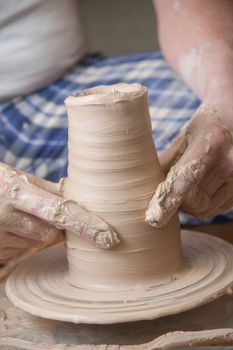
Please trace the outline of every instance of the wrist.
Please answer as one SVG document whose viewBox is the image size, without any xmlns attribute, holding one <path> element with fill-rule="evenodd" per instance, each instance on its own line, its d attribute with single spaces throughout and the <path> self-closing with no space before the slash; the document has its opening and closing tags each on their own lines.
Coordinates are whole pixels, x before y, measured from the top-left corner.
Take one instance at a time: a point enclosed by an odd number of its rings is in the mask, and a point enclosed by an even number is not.
<svg viewBox="0 0 233 350">
<path fill-rule="evenodd" d="M 223 126 L 232 131 L 233 131 L 233 104 L 232 100 L 226 99 L 225 103 L 224 104 L 224 100 L 219 100 L 208 98 L 202 102 L 200 106 L 197 110 L 194 116 L 194 119 L 199 120 L 201 120 L 201 125 L 213 123 L 219 124 Z"/>
</svg>

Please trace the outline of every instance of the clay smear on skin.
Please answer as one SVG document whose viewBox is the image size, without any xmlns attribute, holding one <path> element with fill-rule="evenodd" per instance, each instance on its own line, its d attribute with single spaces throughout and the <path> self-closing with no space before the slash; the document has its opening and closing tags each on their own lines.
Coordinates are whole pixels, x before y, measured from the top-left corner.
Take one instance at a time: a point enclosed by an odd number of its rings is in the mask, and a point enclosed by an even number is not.
<svg viewBox="0 0 233 350">
<path fill-rule="evenodd" d="M 7 233 L 3 242 L 5 248 L 10 247 L 14 248 L 14 240 L 17 248 L 24 243 L 23 248 L 31 247 L 32 243 L 31 240 L 44 241 L 52 240 L 59 235 L 62 231 L 66 229 L 104 249 L 110 248 L 119 242 L 117 235 L 106 223 L 94 214 L 88 212 L 82 208 L 73 200 L 67 200 L 62 198 L 62 190 L 65 180 L 57 184 L 41 179 L 35 177 L 22 171 L 0 163 L 0 177 L 2 185 L 0 189 L 0 197 L 4 198 L 3 204 L 0 208 L 0 217 L 1 229 Z M 0 241 L 0 255 L 4 255 L 3 248 Z M 24 246 L 26 242 L 23 237 L 28 238 L 28 246 Z M 16 235 L 12 237 L 12 233 Z"/>
<path fill-rule="evenodd" d="M 165 181 L 159 184 L 155 194 L 152 199 L 150 203 L 149 208 L 146 213 L 146 221 L 152 225 L 156 227 L 162 226 L 168 222 L 171 218 L 174 213 L 179 207 L 182 203 L 183 196 L 179 194 L 179 187 L 175 191 L 174 185 L 180 178 L 183 183 L 185 181 L 189 183 L 198 184 L 202 178 L 205 171 L 205 167 L 200 160 L 194 160 L 182 166 L 173 166 L 170 171 Z M 195 202 L 195 207 L 197 204 Z"/>
</svg>

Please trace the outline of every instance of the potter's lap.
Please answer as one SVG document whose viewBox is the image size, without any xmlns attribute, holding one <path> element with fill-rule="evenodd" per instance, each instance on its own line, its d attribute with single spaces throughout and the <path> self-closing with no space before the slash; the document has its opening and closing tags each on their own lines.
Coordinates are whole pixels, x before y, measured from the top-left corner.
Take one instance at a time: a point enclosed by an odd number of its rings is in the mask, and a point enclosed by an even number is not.
<svg viewBox="0 0 233 350">
<path fill-rule="evenodd" d="M 1 117 L 0 122 L 0 161 L 25 170 L 39 176 L 55 181 L 66 175 L 67 159 L 67 121 L 64 103 L 66 97 L 77 91 L 82 90 L 94 85 L 109 84 L 120 82 L 140 82 L 148 88 L 149 94 L 153 134 L 159 152 L 169 145 L 184 124 L 189 121 L 193 113 L 199 104 L 198 100 L 183 82 L 179 81 L 164 60 L 160 53 L 146 53 L 136 55 L 113 58 L 91 58 L 86 60 L 63 78 L 43 89 L 26 97 L 0 102 Z M 182 222 L 197 223 L 204 222 L 182 214 Z M 224 222 L 233 217 L 233 211 L 216 219 Z"/>
</svg>

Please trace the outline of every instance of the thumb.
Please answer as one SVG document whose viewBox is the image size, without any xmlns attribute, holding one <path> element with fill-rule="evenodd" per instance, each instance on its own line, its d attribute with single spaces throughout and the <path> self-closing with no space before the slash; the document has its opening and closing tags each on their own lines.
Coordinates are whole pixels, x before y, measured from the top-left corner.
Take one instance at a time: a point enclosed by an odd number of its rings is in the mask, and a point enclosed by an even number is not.
<svg viewBox="0 0 233 350">
<path fill-rule="evenodd" d="M 185 204 L 185 209 L 192 208 L 193 204 L 187 205 L 187 201 L 191 198 L 193 202 L 197 196 L 200 202 L 200 193 L 198 186 L 206 174 L 213 165 L 216 159 L 216 146 L 210 143 L 213 137 L 209 137 L 208 128 L 202 128 L 204 127 L 195 130 L 195 132 L 189 138 L 191 142 L 190 142 L 179 160 L 170 170 L 165 180 L 158 187 L 149 205 L 149 207 L 146 213 L 146 221 L 153 226 L 158 227 L 164 226 L 171 218 L 175 213 L 182 203 Z M 192 196 L 187 195 L 192 191 Z"/>
<path fill-rule="evenodd" d="M 149 207 L 146 213 L 146 221 L 153 226 L 157 227 L 161 227 L 165 225 L 171 218 L 175 213 L 182 203 L 186 195 L 193 187 L 197 186 L 204 176 L 206 172 L 206 168 L 204 164 L 202 164 L 200 160 L 193 160 L 186 164 L 179 162 L 174 166 L 170 170 L 165 181 L 161 182 L 158 187 L 151 201 L 150 202 Z"/>
</svg>

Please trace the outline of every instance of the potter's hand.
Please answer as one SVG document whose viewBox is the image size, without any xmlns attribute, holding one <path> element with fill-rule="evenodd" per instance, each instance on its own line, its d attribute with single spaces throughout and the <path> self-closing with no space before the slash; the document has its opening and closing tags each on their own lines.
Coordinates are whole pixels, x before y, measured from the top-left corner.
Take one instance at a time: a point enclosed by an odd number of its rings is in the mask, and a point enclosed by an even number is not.
<svg viewBox="0 0 233 350">
<path fill-rule="evenodd" d="M 196 113 L 192 121 L 184 131 L 175 141 L 172 146 L 161 155 L 160 162 L 165 173 L 168 173 L 166 179 L 158 187 L 150 203 L 149 208 L 146 214 L 146 221 L 154 226 L 159 227 L 165 225 L 180 206 L 185 211 L 199 217 L 207 217 L 217 215 L 230 208 L 233 204 L 233 142 L 232 137 L 233 123 L 232 118 L 219 118 L 218 113 L 214 108 L 208 107 L 200 107 Z"/>
<path fill-rule="evenodd" d="M 180 0 L 178 6 L 174 6 L 174 0 L 154 0 L 158 16 L 160 45 L 168 62 L 177 73 L 193 90 L 202 102 L 202 108 L 196 114 L 191 124 L 184 135 L 180 137 L 174 145 L 175 151 L 171 148 L 162 158 L 162 163 L 175 164 L 169 172 L 166 180 L 158 189 L 147 216 L 149 222 L 159 225 L 163 225 L 180 205 L 187 211 L 199 216 L 211 216 L 222 212 L 233 205 L 233 179 L 232 175 L 233 161 L 232 133 L 233 127 L 233 64 L 233 12 L 232 1 L 204 1 L 200 0 L 190 1 Z M 217 112 L 215 119 L 212 112 L 203 109 L 207 105 L 214 105 Z M 219 23 L 226 24 L 219 27 Z"/>
<path fill-rule="evenodd" d="M 107 249 L 118 243 L 117 235 L 107 224 L 94 214 L 88 212 L 79 206 L 74 201 L 64 200 L 62 197 L 62 188 L 61 184 L 55 184 L 48 181 L 37 178 L 18 170 L 12 168 L 4 164 L 0 163 L 0 260 L 4 260 L 17 255 L 39 242 L 43 242 L 54 239 L 59 234 L 66 229 L 83 238 L 92 242 L 101 248 Z"/>
</svg>

